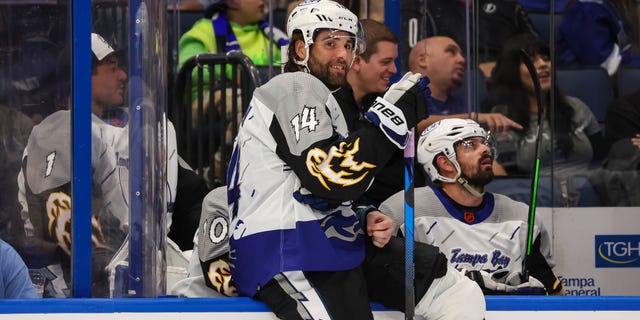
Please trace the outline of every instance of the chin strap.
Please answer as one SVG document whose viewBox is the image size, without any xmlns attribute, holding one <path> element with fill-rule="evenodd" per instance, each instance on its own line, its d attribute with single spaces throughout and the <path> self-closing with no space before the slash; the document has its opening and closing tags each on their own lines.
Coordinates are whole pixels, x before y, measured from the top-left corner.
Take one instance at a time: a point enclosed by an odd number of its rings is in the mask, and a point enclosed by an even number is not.
<svg viewBox="0 0 640 320">
<path fill-rule="evenodd" d="M 304 67 L 304 71 L 308 73 L 310 73 L 310 71 L 307 65 L 310 53 L 310 49 L 309 45 L 305 45 L 306 55 L 305 54 L 305 59 L 301 60 L 294 59 L 294 63 L 296 64 Z"/>
<path fill-rule="evenodd" d="M 459 175 L 456 179 L 457 182 L 459 183 L 468 191 L 474 196 L 478 197 L 482 197 L 484 194 L 485 193 L 484 190 L 481 192 L 478 191 L 474 186 L 470 185 L 468 181 L 464 178 L 460 176 Z"/>
</svg>

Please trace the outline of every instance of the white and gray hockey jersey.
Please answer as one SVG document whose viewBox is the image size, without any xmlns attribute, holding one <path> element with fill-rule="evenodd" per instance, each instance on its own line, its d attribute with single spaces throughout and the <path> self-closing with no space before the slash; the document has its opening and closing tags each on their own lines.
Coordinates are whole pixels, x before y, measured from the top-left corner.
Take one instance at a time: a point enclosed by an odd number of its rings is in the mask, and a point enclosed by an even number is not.
<svg viewBox="0 0 640 320">
<path fill-rule="evenodd" d="M 447 257 L 451 265 L 458 269 L 494 271 L 501 269 L 506 269 L 519 274 L 522 270 L 526 249 L 528 207 L 523 203 L 515 201 L 503 195 L 486 192 L 481 206 L 477 208 L 462 207 L 449 198 L 441 189 L 432 187 L 415 188 L 415 224 L 414 232 L 415 240 L 439 247 Z M 542 281 L 547 288 L 553 287 L 556 278 L 541 252 L 541 246 L 550 246 L 550 234 L 537 218 L 533 231 L 533 239 L 537 240 L 532 250 L 536 253 L 529 262 L 530 274 Z M 400 229 L 404 232 L 404 192 L 398 192 L 380 205 L 380 211 L 392 217 Z M 543 252 L 547 252 L 549 248 L 542 248 Z"/>
<path fill-rule="evenodd" d="M 69 268 L 71 212 L 71 147 L 69 143 L 71 138 L 71 115 L 69 111 L 63 110 L 50 115 L 33 129 L 24 152 L 22 169 L 18 177 L 19 199 L 22 206 L 22 214 L 28 239 L 32 239 L 30 246 L 34 246 L 36 255 L 33 260 L 26 261 L 30 267 L 41 267 L 62 263 L 62 268 L 53 268 L 64 271 L 67 282 Z M 129 229 L 129 128 L 125 109 L 118 109 L 122 116 L 114 119 L 123 121 L 106 121 L 92 113 L 92 187 L 93 235 L 94 255 L 94 275 L 104 274 L 104 267 L 122 244 Z M 166 121 L 166 131 L 161 134 L 166 137 L 167 155 L 167 207 L 171 208 L 174 201 L 177 181 L 177 158 L 175 132 L 171 123 Z M 49 293 L 57 298 L 68 295 L 64 286 L 58 286 Z M 169 214 L 167 224 L 171 222 Z M 57 274 L 58 278 L 63 278 L 61 274 Z"/>
<path fill-rule="evenodd" d="M 71 148 L 69 144 L 71 133 L 71 113 L 65 110 L 57 112 L 47 117 L 39 124 L 33 128 L 24 152 L 22 169 L 19 178 L 20 199 L 23 207 L 23 217 L 27 232 L 28 251 L 34 253 L 27 261 L 30 267 L 52 266 L 51 270 L 61 270 L 65 275 L 57 274 L 58 278 L 69 280 L 71 244 Z M 106 275 L 103 268 L 124 240 L 128 227 L 128 206 L 127 199 L 128 187 L 122 177 L 127 171 L 119 167 L 116 153 L 111 145 L 102 138 L 102 120 L 92 114 L 92 131 L 92 232 L 94 274 L 103 291 L 97 295 L 106 294 Z M 59 297 L 68 294 L 62 286 L 54 289 L 50 294 Z M 59 263 L 63 268 L 54 267 Z"/>
<path fill-rule="evenodd" d="M 230 260 L 233 276 L 240 295 L 253 296 L 258 288 L 280 272 L 299 270 L 347 270 L 358 266 L 364 259 L 364 235 L 360 223 L 351 207 L 349 200 L 356 199 L 368 188 L 377 171 L 385 164 L 396 149 L 374 125 L 349 133 L 342 112 L 332 94 L 321 81 L 305 72 L 279 74 L 266 84 L 255 90 L 253 98 L 242 122 L 234 147 L 227 181 L 229 206 L 231 219 Z"/>
<path fill-rule="evenodd" d="M 188 277 L 180 281 L 170 290 L 170 294 L 185 297 L 208 297 L 237 296 L 237 290 L 231 278 L 231 270 L 229 264 L 229 228 L 227 194 L 226 186 L 221 186 L 209 192 L 203 202 L 199 226 L 194 238 L 194 248 L 189 262 Z"/>
</svg>

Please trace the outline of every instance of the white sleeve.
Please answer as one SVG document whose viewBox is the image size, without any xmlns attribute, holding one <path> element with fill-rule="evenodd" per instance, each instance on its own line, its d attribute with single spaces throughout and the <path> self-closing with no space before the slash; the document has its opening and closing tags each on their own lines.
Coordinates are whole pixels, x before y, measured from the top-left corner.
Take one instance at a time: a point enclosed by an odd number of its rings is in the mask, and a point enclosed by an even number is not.
<svg viewBox="0 0 640 320">
<path fill-rule="evenodd" d="M 614 46 L 610 54 L 607 58 L 606 60 L 601 63 L 601 67 L 607 70 L 609 76 L 611 76 L 616 73 L 617 70 L 621 62 L 622 58 L 620 53 L 620 49 L 618 45 L 614 43 Z"/>
</svg>

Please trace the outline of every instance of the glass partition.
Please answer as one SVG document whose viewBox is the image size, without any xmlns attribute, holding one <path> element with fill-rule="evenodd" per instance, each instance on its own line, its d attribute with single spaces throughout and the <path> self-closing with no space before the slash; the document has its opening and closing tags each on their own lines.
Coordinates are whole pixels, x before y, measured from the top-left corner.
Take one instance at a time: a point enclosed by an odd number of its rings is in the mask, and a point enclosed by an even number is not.
<svg viewBox="0 0 640 320">
<path fill-rule="evenodd" d="M 636 1 L 545 1 L 419 0 L 415 1 L 385 1 L 385 23 L 397 31 L 400 37 L 400 58 L 404 71 L 409 71 L 410 50 L 425 44 L 419 40 L 429 37 L 448 37 L 462 49 L 465 60 L 465 81 L 449 92 L 449 97 L 458 95 L 464 100 L 469 116 L 491 130 L 499 152 L 498 163 L 506 170 L 488 184 L 486 190 L 504 194 L 528 204 L 532 201 L 532 186 L 538 162 L 536 205 L 539 216 L 549 215 L 547 223 L 553 228 L 551 259 L 568 295 L 640 295 L 634 284 L 624 284 L 622 277 L 629 276 L 638 265 L 630 262 L 639 258 L 636 252 L 638 219 L 634 214 L 640 205 L 637 192 L 640 181 L 638 137 L 640 130 L 638 93 L 640 80 L 638 53 L 638 9 Z M 524 128 L 492 126 L 486 117 L 492 114 L 500 114 L 520 124 Z M 603 20 L 595 20 L 596 13 L 610 22 L 611 30 L 605 31 Z M 586 265 L 577 259 L 576 251 L 592 259 Z M 613 250 L 614 245 L 633 249 L 624 252 Z M 597 54 L 601 56 L 601 61 L 588 59 Z M 537 94 L 533 79 L 537 80 L 540 90 Z M 528 59 L 533 68 L 529 70 L 525 63 Z M 541 135 L 536 134 L 538 126 L 542 128 Z M 388 12 L 398 6 L 400 11 Z M 603 48 L 605 42 L 613 47 Z"/>
<path fill-rule="evenodd" d="M 201 16 L 199 11 L 167 11 L 167 1 L 120 0 L 92 0 L 91 9 L 91 30 L 74 30 L 70 0 L 0 0 L 0 170 L 0 238 L 15 247 L 29 268 L 32 279 L 42 297 L 72 297 L 72 216 L 77 212 L 91 212 L 91 249 L 92 297 L 154 297 L 166 294 L 167 288 L 186 274 L 186 259 L 180 256 L 177 266 L 166 257 L 167 235 L 177 189 L 177 157 L 176 134 L 166 112 L 178 70 L 177 41 L 188 25 L 176 26 L 181 21 L 195 21 Z M 497 161 L 506 170 L 486 187 L 490 190 L 530 204 L 535 159 L 541 160 L 536 203 L 552 225 L 554 241 L 551 254 L 559 266 L 561 279 L 571 294 L 607 287 L 606 283 L 621 283 L 622 294 L 640 295 L 638 291 L 627 287 L 613 273 L 625 275 L 637 267 L 637 220 L 633 215 L 640 203 L 640 152 L 632 140 L 640 130 L 638 92 L 640 85 L 637 26 L 630 9 L 619 15 L 628 32 L 618 33 L 621 44 L 601 63 L 571 63 L 567 57 L 566 42 L 572 31 L 566 1 L 482 1 L 434 0 L 396 1 L 362 1 L 349 1 L 349 5 L 360 7 L 360 16 L 383 20 L 399 35 L 399 75 L 409 70 L 410 50 L 422 45 L 425 51 L 436 47 L 420 41 L 431 36 L 448 37 L 459 47 L 463 62 L 456 67 L 463 77 L 446 92 L 462 101 L 462 113 L 491 128 L 491 117 L 503 115 L 524 128 L 492 128 L 500 154 Z M 91 202 L 89 208 L 72 208 L 73 156 L 72 146 L 73 110 L 88 107 L 73 101 L 73 88 L 92 92 L 91 138 Z M 92 83 L 73 82 L 74 34 L 92 39 Z M 584 266 L 571 258 L 572 250 L 592 255 L 593 261 L 579 274 L 569 271 Z M 275 25 L 285 27 L 284 3 L 273 9 L 268 19 Z M 544 109 L 542 145 L 536 157 L 538 114 Z M 610 0 L 612 12 L 620 13 L 617 6 L 631 2 Z M 271 68 L 259 70 L 265 81 L 275 71 Z M 516 22 L 510 27 L 495 27 L 508 19 Z M 522 62 L 531 59 L 534 77 Z M 533 78 L 537 80 L 541 90 L 537 95 Z M 636 278 L 628 276 L 630 287 Z"/>
<path fill-rule="evenodd" d="M 92 17 L 90 30 L 73 29 L 71 1 L 0 1 L 0 86 L 2 91 L 0 101 L 2 144 L 2 203 L 0 213 L 0 238 L 15 247 L 28 267 L 32 279 L 42 297 L 74 297 L 72 247 L 90 246 L 92 254 L 83 261 L 91 261 L 91 296 L 96 297 L 125 296 L 152 297 L 166 293 L 165 241 L 177 181 L 177 157 L 175 153 L 175 133 L 166 117 L 166 34 L 164 22 L 165 1 L 93 1 L 89 12 L 83 13 Z M 85 141 L 90 144 L 91 178 L 91 200 L 86 207 L 73 208 L 73 168 L 72 134 L 88 134 L 74 129 L 73 111 L 90 107 L 83 103 L 73 103 L 73 88 L 91 93 L 91 134 Z M 91 66 L 91 83 L 73 83 L 72 74 L 76 49 L 72 34 L 91 40 Z M 73 243 L 73 215 L 91 213 L 90 243 Z"/>
</svg>

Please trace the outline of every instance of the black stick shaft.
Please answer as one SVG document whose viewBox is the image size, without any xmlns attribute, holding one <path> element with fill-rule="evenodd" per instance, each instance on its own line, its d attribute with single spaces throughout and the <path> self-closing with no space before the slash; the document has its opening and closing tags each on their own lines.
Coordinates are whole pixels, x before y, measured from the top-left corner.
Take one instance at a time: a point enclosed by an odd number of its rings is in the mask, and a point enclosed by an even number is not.
<svg viewBox="0 0 640 320">
<path fill-rule="evenodd" d="M 534 159 L 531 189 L 531 199 L 529 207 L 528 224 L 525 258 L 523 260 L 522 276 L 528 282 L 529 271 L 527 263 L 531 254 L 531 250 L 533 243 L 533 237 L 535 222 L 535 215 L 540 165 L 542 138 L 542 120 L 544 116 L 544 109 L 542 103 L 540 84 L 535 67 L 531 58 L 523 49 L 520 52 L 522 62 L 524 63 L 532 79 L 536 96 L 538 113 L 536 135 L 535 157 Z"/>
</svg>

